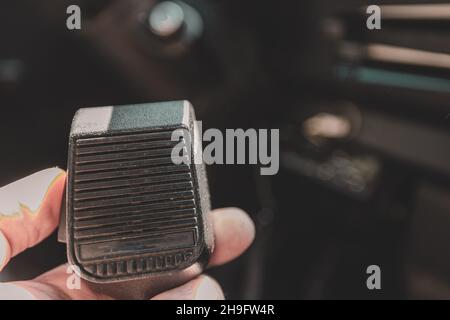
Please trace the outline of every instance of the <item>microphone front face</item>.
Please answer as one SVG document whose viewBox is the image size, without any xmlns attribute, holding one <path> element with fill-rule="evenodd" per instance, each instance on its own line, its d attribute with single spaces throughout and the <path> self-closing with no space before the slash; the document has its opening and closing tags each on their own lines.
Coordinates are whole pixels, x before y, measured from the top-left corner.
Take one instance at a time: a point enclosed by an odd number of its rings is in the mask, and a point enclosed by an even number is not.
<svg viewBox="0 0 450 320">
<path fill-rule="evenodd" d="M 191 105 L 187 101 L 136 105 L 79 109 L 73 121 L 69 145 L 67 197 L 66 236 L 69 262 L 79 268 L 82 277 L 92 282 L 103 283 L 137 279 L 176 273 L 197 264 L 202 266 L 206 263 L 213 248 L 212 230 L 208 216 L 209 210 L 209 194 L 203 165 L 186 162 L 176 165 L 172 158 L 173 147 L 182 143 L 191 160 L 200 138 L 195 129 L 195 116 Z M 172 133 L 176 130 L 184 130 L 188 138 L 172 142 Z"/>
</svg>

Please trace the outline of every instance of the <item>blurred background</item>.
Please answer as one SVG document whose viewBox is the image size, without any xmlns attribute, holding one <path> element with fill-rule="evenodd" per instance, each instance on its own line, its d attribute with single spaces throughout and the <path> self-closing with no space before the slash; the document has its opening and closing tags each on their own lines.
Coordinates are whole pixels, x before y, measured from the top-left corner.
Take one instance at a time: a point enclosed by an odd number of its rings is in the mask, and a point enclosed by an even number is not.
<svg viewBox="0 0 450 320">
<path fill-rule="evenodd" d="M 305 0 L 301 1 L 233 0 L 189 0 L 165 2 L 150 0 L 15 0 L 0 2 L 0 186 L 52 165 L 66 168 L 68 135 L 73 114 L 80 107 L 111 105 L 182 99 L 190 99 L 205 128 L 281 128 L 280 173 L 275 176 L 260 176 L 256 166 L 209 166 L 208 170 L 213 207 L 238 206 L 250 212 L 257 225 L 257 238 L 250 251 L 233 263 L 210 271 L 223 286 L 228 299 L 331 299 L 450 298 L 450 1 L 407 1 Z M 17 257 L 0 276 L 1 281 L 31 278 L 65 261 L 65 246 L 57 243 L 56 234 L 37 247 Z M 382 8 L 382 30 L 368 30 L 366 8 L 373 3 Z M 82 30 L 68 30 L 66 8 L 74 3 L 81 7 Z M 366 268 L 371 264 L 380 265 L 382 290 L 368 290 Z"/>
</svg>

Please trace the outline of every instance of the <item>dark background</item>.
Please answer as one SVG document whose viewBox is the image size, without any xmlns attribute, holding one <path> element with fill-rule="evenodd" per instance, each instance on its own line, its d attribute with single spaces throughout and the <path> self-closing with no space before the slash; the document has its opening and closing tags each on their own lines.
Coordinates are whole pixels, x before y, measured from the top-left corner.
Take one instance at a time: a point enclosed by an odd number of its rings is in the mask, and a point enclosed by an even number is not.
<svg viewBox="0 0 450 320">
<path fill-rule="evenodd" d="M 126 104 L 189 98 L 206 128 L 281 128 L 281 165 L 279 175 L 263 178 L 255 166 L 212 166 L 208 168 L 213 207 L 238 206 L 250 212 L 257 225 L 257 239 L 249 252 L 232 264 L 210 271 L 222 284 L 228 298 L 342 299 L 347 298 L 450 298 L 450 129 L 450 65 L 430 66 L 405 62 L 375 61 L 366 56 L 365 47 L 374 42 L 450 56 L 450 16 L 434 19 L 383 20 L 382 30 L 368 31 L 362 8 L 368 4 L 429 3 L 425 1 L 336 1 L 328 0 L 284 1 L 186 0 L 202 16 L 204 31 L 197 41 L 185 44 L 182 52 L 174 51 L 167 41 L 160 42 L 138 18 L 152 9 L 155 0 L 93 0 L 77 1 L 55 0 L 17 0 L 0 2 L 0 186 L 52 165 L 66 168 L 68 135 L 73 114 L 79 107 Z M 27 279 L 65 261 L 65 248 L 53 238 L 17 257 L 0 276 L 0 280 Z M 303 129 L 304 121 L 320 113 L 338 116 L 352 123 L 352 134 L 344 138 L 309 140 Z M 66 28 L 66 7 L 76 3 L 82 8 L 82 30 L 70 31 Z M 366 267 L 379 264 L 382 272 L 382 291 L 369 291 L 366 286 Z"/>
</svg>

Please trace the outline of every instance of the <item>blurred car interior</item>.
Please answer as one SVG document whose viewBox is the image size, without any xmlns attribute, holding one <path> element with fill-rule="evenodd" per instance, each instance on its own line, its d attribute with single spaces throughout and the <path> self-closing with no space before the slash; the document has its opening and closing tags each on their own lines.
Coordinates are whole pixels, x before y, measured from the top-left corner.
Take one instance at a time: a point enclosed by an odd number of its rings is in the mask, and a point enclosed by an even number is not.
<svg viewBox="0 0 450 320">
<path fill-rule="evenodd" d="M 257 225 L 257 238 L 250 250 L 242 257 L 230 264 L 210 271 L 223 286 L 227 297 L 234 299 L 329 299 L 450 298 L 450 60 L 450 3 L 443 1 L 377 1 L 383 12 L 381 30 L 367 30 L 365 8 L 374 2 L 355 0 L 313 0 L 297 1 L 177 0 L 164 2 L 173 26 L 158 25 L 159 0 L 15 0 L 0 2 L 0 132 L 0 186 L 50 166 L 66 167 L 68 134 L 74 112 L 81 107 L 186 99 L 191 101 L 205 128 L 280 128 L 280 172 L 274 176 L 260 176 L 258 167 L 250 165 L 209 165 L 208 171 L 213 207 L 237 206 L 249 211 Z M 27 279 L 66 261 L 65 248 L 54 236 L 16 258 L 0 276 L 0 281 Z M 66 7 L 77 3 L 82 9 L 82 30 L 68 30 Z M 366 268 L 374 263 L 382 269 L 382 290 L 368 290 Z"/>
</svg>

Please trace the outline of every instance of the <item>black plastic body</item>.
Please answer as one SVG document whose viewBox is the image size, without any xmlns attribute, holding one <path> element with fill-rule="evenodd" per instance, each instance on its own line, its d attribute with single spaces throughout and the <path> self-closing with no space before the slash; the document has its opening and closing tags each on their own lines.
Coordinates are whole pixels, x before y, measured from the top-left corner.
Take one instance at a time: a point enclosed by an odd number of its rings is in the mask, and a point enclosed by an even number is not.
<svg viewBox="0 0 450 320">
<path fill-rule="evenodd" d="M 191 147 L 186 146 L 193 160 L 195 149 L 201 147 L 200 137 L 196 131 L 194 110 L 188 101 L 184 101 L 110 107 L 85 108 L 78 111 L 73 120 L 69 143 L 67 197 L 65 222 L 59 238 L 65 238 L 69 263 L 78 267 L 83 278 L 93 283 L 106 284 L 135 280 L 150 281 L 165 278 L 164 282 L 173 286 L 198 274 L 207 262 L 213 247 L 214 242 L 209 216 L 210 207 L 207 180 L 203 165 L 191 163 L 174 164 L 171 155 L 174 145 L 193 142 Z M 190 139 L 171 141 L 173 130 L 184 130 Z M 151 287 L 160 287 L 153 282 Z"/>
</svg>

